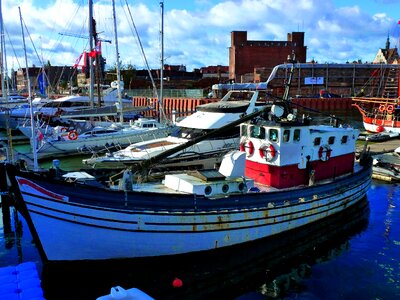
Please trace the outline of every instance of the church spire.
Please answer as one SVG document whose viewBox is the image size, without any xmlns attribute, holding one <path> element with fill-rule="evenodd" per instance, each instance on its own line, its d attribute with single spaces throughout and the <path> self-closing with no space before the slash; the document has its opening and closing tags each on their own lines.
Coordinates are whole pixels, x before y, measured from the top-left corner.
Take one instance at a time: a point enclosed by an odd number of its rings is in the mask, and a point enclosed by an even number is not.
<svg viewBox="0 0 400 300">
<path fill-rule="evenodd" d="M 386 50 L 389 50 L 390 48 L 390 43 L 389 36 L 389 32 L 388 35 L 386 43 Z"/>
</svg>

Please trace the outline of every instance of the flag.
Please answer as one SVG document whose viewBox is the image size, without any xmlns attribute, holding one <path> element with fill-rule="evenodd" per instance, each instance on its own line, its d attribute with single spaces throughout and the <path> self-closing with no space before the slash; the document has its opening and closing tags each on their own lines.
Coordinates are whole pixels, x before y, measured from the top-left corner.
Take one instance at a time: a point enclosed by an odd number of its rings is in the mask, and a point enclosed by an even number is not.
<svg viewBox="0 0 400 300">
<path fill-rule="evenodd" d="M 37 137 L 39 142 L 41 142 L 43 139 L 43 134 L 39 129 L 37 132 Z"/>
<path fill-rule="evenodd" d="M 84 72 L 86 65 L 86 57 L 87 53 L 86 52 L 82 52 L 84 53 L 81 53 L 79 57 L 76 61 L 74 65 L 74 68 L 81 67 L 82 67 L 82 72 Z"/>
<path fill-rule="evenodd" d="M 47 79 L 45 75 L 42 73 L 41 72 L 38 78 L 39 89 L 41 94 L 45 96 L 46 96 L 46 88 L 48 85 L 48 83 L 46 79 Z"/>
<path fill-rule="evenodd" d="M 88 53 L 89 57 L 95 58 L 97 55 L 101 55 L 101 42 L 99 39 L 96 44 L 95 49 L 94 49 Z"/>
<path fill-rule="evenodd" d="M 102 54 L 101 49 L 101 40 L 98 40 L 96 46 L 95 50 L 97 54 L 101 55 Z"/>
</svg>

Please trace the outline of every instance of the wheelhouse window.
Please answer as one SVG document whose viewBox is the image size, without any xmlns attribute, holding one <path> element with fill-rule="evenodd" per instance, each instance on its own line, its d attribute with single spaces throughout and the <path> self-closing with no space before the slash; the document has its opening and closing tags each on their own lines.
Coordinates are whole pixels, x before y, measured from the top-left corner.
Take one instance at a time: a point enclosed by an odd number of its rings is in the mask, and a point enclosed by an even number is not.
<svg viewBox="0 0 400 300">
<path fill-rule="evenodd" d="M 269 132 L 269 140 L 273 142 L 278 142 L 278 130 L 276 129 L 270 129 Z"/>
<path fill-rule="evenodd" d="M 317 146 L 321 144 L 321 137 L 316 137 L 314 140 L 314 146 Z"/>
<path fill-rule="evenodd" d="M 343 135 L 345 136 L 342 136 L 341 141 L 342 144 L 346 144 L 348 140 L 348 136 L 347 135 Z"/>
<path fill-rule="evenodd" d="M 250 129 L 250 137 L 261 139 L 265 139 L 265 129 L 264 127 L 256 126 L 251 126 Z"/>
<path fill-rule="evenodd" d="M 290 140 L 290 131 L 289 129 L 285 129 L 283 133 L 283 142 L 289 142 Z"/>
<path fill-rule="evenodd" d="M 333 145 L 335 141 L 335 137 L 334 136 L 330 136 L 332 137 L 329 137 L 328 142 L 329 145 Z"/>
<path fill-rule="evenodd" d="M 294 142 L 299 142 L 300 140 L 300 135 L 301 137 L 300 133 L 300 129 L 295 129 L 294 131 L 293 138 Z"/>
<path fill-rule="evenodd" d="M 243 124 L 242 126 L 241 124 L 240 133 L 241 131 L 241 136 L 247 137 L 248 136 L 247 129 L 247 125 Z"/>
</svg>

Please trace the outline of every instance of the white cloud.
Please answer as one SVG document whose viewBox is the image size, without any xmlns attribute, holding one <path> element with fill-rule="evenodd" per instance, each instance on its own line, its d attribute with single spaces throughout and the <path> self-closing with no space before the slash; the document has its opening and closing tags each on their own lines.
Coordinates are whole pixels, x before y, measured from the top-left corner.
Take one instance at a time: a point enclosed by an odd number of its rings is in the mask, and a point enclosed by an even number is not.
<svg viewBox="0 0 400 300">
<path fill-rule="evenodd" d="M 285 40 L 289 31 L 304 31 L 309 61 L 313 58 L 320 62 L 341 62 L 356 60 L 371 61 L 379 48 L 384 46 L 388 30 L 394 39 L 398 36 L 397 21 L 390 17 L 389 12 L 382 9 L 378 11 L 368 11 L 366 6 L 350 4 L 344 7 L 335 7 L 332 1 L 302 0 L 294 2 L 290 0 L 232 0 L 228 1 L 198 0 L 184 7 L 181 2 L 179 8 L 173 8 L 173 2 L 168 3 L 164 17 L 165 62 L 169 64 L 185 64 L 189 70 L 203 66 L 220 64 L 227 65 L 229 61 L 230 32 L 237 30 L 248 30 L 248 38 L 255 40 Z M 37 8 L 32 0 L 3 0 L 4 23 L 11 42 L 6 37 L 8 59 L 15 63 L 16 59 L 11 43 L 20 62 L 22 62 L 23 51 L 18 9 L 20 5 L 26 26 L 39 53 L 43 53 L 44 61 L 50 60 L 52 65 L 73 65 L 80 52 L 87 47 L 88 40 L 58 34 L 64 32 L 87 36 L 87 1 L 59 0 Z M 156 68 L 160 66 L 160 8 L 158 4 L 145 1 L 130 3 L 130 10 L 151 67 Z M 118 31 L 120 55 L 123 64 L 132 64 L 141 69 L 144 65 L 143 60 L 127 9 L 117 6 Z M 111 3 L 101 0 L 94 3 L 94 16 L 97 22 L 97 30 L 102 38 L 114 40 L 112 22 Z M 110 66 L 115 62 L 114 44 L 103 44 L 103 51 Z M 30 64 L 39 64 L 28 36 L 26 41 Z"/>
</svg>

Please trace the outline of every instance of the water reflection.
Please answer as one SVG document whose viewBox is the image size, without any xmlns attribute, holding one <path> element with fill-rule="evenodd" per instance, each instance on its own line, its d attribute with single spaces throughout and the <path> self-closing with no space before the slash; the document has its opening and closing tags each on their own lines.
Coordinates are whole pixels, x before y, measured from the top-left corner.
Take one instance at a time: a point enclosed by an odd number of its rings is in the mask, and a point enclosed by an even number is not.
<svg viewBox="0 0 400 300">
<path fill-rule="evenodd" d="M 99 296 L 109 294 L 111 286 L 119 285 L 125 288 L 137 287 L 157 299 L 234 299 L 238 297 L 250 299 L 256 294 L 271 297 L 283 297 L 291 292 L 303 290 L 302 279 L 310 276 L 312 265 L 338 257 L 351 246 L 347 243 L 353 235 L 362 231 L 367 227 L 369 215 L 369 203 L 365 198 L 361 203 L 342 214 L 319 223 L 276 238 L 271 238 L 226 250 L 222 249 L 208 254 L 194 254 L 168 258 L 158 258 L 135 260 L 118 260 L 103 262 L 48 263 L 44 265 L 42 281 L 46 299 L 94 299 Z M 182 280 L 183 285 L 179 288 L 173 287 L 172 283 L 175 278 Z"/>
</svg>

